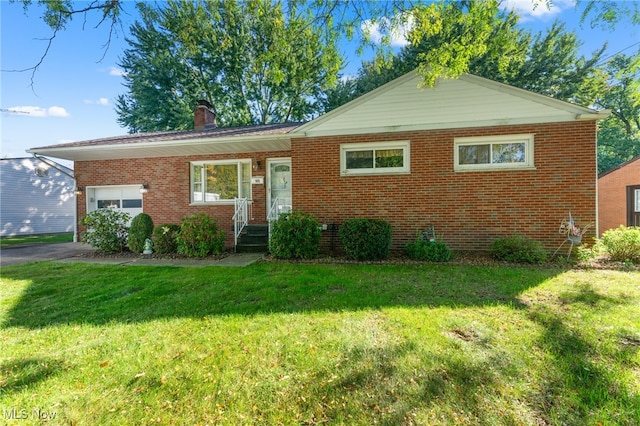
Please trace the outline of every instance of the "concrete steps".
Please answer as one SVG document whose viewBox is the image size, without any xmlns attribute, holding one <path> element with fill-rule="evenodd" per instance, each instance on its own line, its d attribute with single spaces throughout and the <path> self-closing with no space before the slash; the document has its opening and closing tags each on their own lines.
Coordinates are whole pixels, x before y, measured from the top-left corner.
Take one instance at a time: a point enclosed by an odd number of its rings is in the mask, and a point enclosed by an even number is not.
<svg viewBox="0 0 640 426">
<path fill-rule="evenodd" d="M 243 230 L 239 237 L 237 246 L 236 247 L 236 252 L 243 253 L 264 253 L 268 252 L 269 232 L 269 228 L 268 224 L 248 224 Z"/>
</svg>

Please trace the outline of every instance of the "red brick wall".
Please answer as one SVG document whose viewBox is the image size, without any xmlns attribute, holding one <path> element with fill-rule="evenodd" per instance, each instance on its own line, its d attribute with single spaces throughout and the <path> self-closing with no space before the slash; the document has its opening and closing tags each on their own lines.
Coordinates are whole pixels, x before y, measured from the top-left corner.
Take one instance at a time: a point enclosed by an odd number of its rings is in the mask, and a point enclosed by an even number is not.
<svg viewBox="0 0 640 426">
<path fill-rule="evenodd" d="M 254 164 L 256 160 L 260 161 L 260 169 L 252 172 L 254 176 L 265 176 L 265 158 L 270 157 L 282 157 L 289 156 L 290 152 L 273 152 L 227 154 L 223 155 L 170 157 L 98 161 L 77 161 L 74 166 L 78 185 L 85 187 L 112 185 L 131 185 L 147 183 L 150 189 L 143 196 L 143 211 L 151 216 L 155 225 L 170 223 L 178 224 L 184 216 L 198 212 L 205 212 L 218 221 L 220 227 L 227 232 L 226 246 L 233 246 L 232 217 L 234 213 L 234 205 L 190 205 L 190 162 L 223 159 L 252 159 Z M 254 223 L 266 223 L 266 191 L 264 185 L 252 185 Z M 78 196 L 78 217 L 82 218 L 86 213 L 86 190 L 84 195 Z"/>
<path fill-rule="evenodd" d="M 233 206 L 189 206 L 189 161 L 237 158 L 250 158 L 261 161 L 261 169 L 253 175 L 265 176 L 265 160 L 270 157 L 292 157 L 292 186 L 294 208 L 315 214 L 322 223 L 338 224 L 351 217 L 384 218 L 393 225 L 393 249 L 400 249 L 428 224 L 434 224 L 439 238 L 454 249 L 486 250 L 494 237 L 516 233 L 527 235 L 544 243 L 547 249 L 555 250 L 563 240 L 558 231 L 559 222 L 570 213 L 581 223 L 595 223 L 596 196 L 595 122 L 584 122 L 396 133 L 358 136 L 299 138 L 292 140 L 292 152 L 241 153 L 234 155 L 201 156 L 100 161 L 80 161 L 75 163 L 75 174 L 80 186 L 120 185 L 148 183 L 150 188 L 143 198 L 143 210 L 152 216 L 155 224 L 177 223 L 187 214 L 203 211 L 215 218 L 228 233 L 227 245 L 232 245 L 231 220 Z M 453 137 L 535 133 L 535 170 L 466 172 L 453 172 Z M 411 173 L 407 175 L 352 176 L 340 177 L 340 143 L 388 141 L 389 140 L 411 140 Z M 254 222 L 264 223 L 266 214 L 266 191 L 263 185 L 252 185 Z M 85 214 L 85 198 L 79 196 L 79 218 Z M 324 241 L 329 241 L 330 234 L 327 230 Z"/>
<path fill-rule="evenodd" d="M 581 223 L 596 223 L 596 156 L 594 122 L 569 123 L 466 129 L 298 139 L 292 140 L 292 166 L 295 207 L 315 214 L 322 223 L 340 223 L 351 217 L 383 218 L 389 221 L 393 228 L 393 249 L 401 249 L 429 224 L 434 224 L 438 237 L 452 248 L 462 250 L 487 250 L 494 237 L 519 233 L 541 241 L 548 250 L 555 250 L 564 240 L 558 233 L 559 222 L 570 213 Z M 453 145 L 455 137 L 514 134 L 535 133 L 535 170 L 464 172 L 453 172 Z M 340 143 L 387 141 L 392 140 L 411 140 L 411 171 L 410 175 L 340 176 Z"/>
<path fill-rule="evenodd" d="M 640 159 L 629 163 L 617 170 L 611 172 L 598 179 L 598 214 L 599 230 L 600 234 L 604 233 L 606 230 L 619 227 L 621 225 L 627 225 L 627 186 L 640 185 Z"/>
</svg>

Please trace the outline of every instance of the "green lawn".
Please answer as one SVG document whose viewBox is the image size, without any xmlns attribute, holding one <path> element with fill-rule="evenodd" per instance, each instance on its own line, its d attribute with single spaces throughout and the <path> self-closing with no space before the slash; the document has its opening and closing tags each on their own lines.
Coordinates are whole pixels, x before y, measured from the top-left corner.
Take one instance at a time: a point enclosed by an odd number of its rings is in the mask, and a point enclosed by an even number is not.
<svg viewBox="0 0 640 426">
<path fill-rule="evenodd" d="M 94 265 L 47 262 L 6 267 L 0 273 L 0 421 L 24 424 L 43 424 L 38 415 L 55 416 L 52 424 L 86 425 L 323 424 L 449 425 L 454 424 L 525 425 L 558 424 L 640 425 L 640 272 L 536 268 L 423 265 L 305 265 L 263 262 L 244 268 L 186 268 Z"/>
<path fill-rule="evenodd" d="M 7 237 L 0 237 L 0 247 L 12 245 L 27 244 L 55 243 L 66 242 L 73 242 L 73 233 L 60 233 L 56 234 L 36 235 L 31 235 Z"/>
</svg>

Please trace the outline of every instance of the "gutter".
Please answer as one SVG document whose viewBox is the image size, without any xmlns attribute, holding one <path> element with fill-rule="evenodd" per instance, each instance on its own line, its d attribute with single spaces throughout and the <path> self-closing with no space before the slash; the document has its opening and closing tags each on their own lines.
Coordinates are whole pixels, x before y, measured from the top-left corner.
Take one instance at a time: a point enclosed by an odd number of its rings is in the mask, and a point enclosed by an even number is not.
<svg viewBox="0 0 640 426">
<path fill-rule="evenodd" d="M 53 162 L 47 158 L 39 156 L 35 153 L 32 154 L 34 158 L 41 161 L 63 174 L 69 177 L 73 180 L 74 184 L 74 199 L 75 197 L 75 191 L 77 188 L 77 181 L 75 177 L 64 170 L 60 168 Z M 78 211 L 77 198 L 74 201 L 74 231 L 73 242 L 79 242 L 78 233 Z"/>
</svg>

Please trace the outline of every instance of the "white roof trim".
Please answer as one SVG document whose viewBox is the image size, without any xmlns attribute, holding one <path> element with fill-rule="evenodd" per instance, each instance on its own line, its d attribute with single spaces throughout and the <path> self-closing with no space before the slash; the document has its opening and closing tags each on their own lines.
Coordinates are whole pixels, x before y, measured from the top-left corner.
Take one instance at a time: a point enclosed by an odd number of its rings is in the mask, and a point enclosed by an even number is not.
<svg viewBox="0 0 640 426">
<path fill-rule="evenodd" d="M 33 148 L 26 151 L 29 153 L 75 161 L 98 160 L 133 158 L 151 158 L 175 156 L 200 155 L 247 152 L 276 151 L 287 151 L 291 149 L 291 138 L 287 135 L 259 135 L 255 136 L 180 140 L 87 145 L 79 145 Z"/>
<path fill-rule="evenodd" d="M 581 120 L 597 120 L 604 119 L 610 114 L 609 110 L 598 111 L 566 102 L 477 76 L 464 74 L 458 78 L 464 82 L 528 101 L 551 109 L 548 114 L 529 116 L 500 117 L 471 120 L 467 118 L 461 121 L 433 122 L 428 121 L 415 125 L 407 124 L 372 126 L 354 122 L 347 128 L 343 125 L 338 128 L 332 129 L 324 124 L 341 115 L 349 112 L 384 94 L 412 81 L 416 80 L 416 90 L 434 90 L 438 87 L 421 89 L 417 87 L 421 79 L 420 75 L 415 71 L 406 74 L 336 109 L 293 130 L 290 135 L 323 136 L 366 134 L 387 132 L 446 129 L 453 128 L 494 126 L 562 122 Z"/>
</svg>

